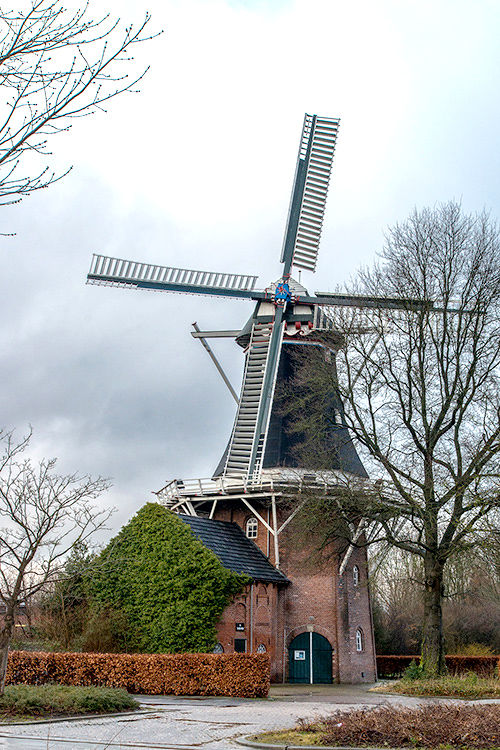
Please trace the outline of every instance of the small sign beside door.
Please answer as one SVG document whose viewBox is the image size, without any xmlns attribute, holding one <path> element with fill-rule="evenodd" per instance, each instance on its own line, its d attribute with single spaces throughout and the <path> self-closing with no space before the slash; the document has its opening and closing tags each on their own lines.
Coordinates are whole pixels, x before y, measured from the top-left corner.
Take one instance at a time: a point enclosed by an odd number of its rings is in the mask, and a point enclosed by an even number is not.
<svg viewBox="0 0 500 750">
<path fill-rule="evenodd" d="M 306 653 L 305 650 L 294 650 L 294 660 L 299 661 L 305 661 L 306 657 Z"/>
</svg>

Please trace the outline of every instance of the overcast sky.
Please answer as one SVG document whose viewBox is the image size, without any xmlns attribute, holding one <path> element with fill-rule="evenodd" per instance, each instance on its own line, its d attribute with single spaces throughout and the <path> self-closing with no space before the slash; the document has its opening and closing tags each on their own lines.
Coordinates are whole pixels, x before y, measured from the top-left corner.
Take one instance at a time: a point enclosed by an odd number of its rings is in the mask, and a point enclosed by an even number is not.
<svg viewBox="0 0 500 750">
<path fill-rule="evenodd" d="M 59 172 L 73 164 L 73 170 L 63 181 L 2 211 L 1 230 L 17 236 L 1 237 L 0 424 L 21 434 L 33 424 L 33 456 L 58 457 L 60 471 L 113 477 L 113 488 L 100 502 L 118 508 L 112 523 L 113 533 L 170 479 L 211 476 L 231 431 L 236 405 L 200 343 L 190 336 L 192 321 L 204 329 L 241 327 L 253 311 L 250 302 L 165 293 L 151 293 L 85 285 L 92 252 L 179 267 L 259 275 L 259 289 L 280 276 L 279 257 L 304 113 L 341 118 L 317 273 L 303 272 L 302 281 L 311 292 L 333 290 L 360 266 L 373 263 L 387 227 L 421 207 L 452 199 L 461 200 L 465 211 L 490 210 L 495 218 L 500 213 L 499 140 L 500 3 L 496 0 L 259 0 L 152 0 L 146 8 L 152 15 L 151 28 L 165 33 L 136 50 L 135 61 L 122 69 L 129 73 L 151 66 L 138 94 L 123 95 L 109 104 L 108 111 L 76 122 L 70 132 L 52 138 L 49 166 Z M 106 12 L 127 22 L 142 20 L 135 0 L 90 0 L 94 15 Z M 244 363 L 241 349 L 232 341 L 213 343 L 237 391 Z"/>
</svg>

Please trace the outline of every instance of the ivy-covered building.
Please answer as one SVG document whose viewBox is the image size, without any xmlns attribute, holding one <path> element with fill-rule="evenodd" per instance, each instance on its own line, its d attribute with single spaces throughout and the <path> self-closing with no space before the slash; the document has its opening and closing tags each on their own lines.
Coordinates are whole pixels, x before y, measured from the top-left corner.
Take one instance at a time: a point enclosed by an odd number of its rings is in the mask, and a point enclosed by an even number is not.
<svg viewBox="0 0 500 750">
<path fill-rule="evenodd" d="M 289 503 L 279 501 L 292 491 L 297 491 L 297 479 L 275 482 L 268 476 L 258 492 L 242 491 L 242 487 L 226 480 L 211 481 L 207 486 L 198 479 L 197 494 L 189 482 L 173 483 L 162 490 L 160 496 L 208 549 L 213 551 L 226 569 L 247 575 L 251 580 L 242 593 L 236 595 L 224 611 L 217 625 L 217 651 L 221 653 L 244 652 L 267 652 L 270 656 L 273 681 L 328 683 L 333 682 L 371 682 L 377 679 L 366 553 L 362 546 L 316 551 L 302 541 L 297 533 L 297 518 Z"/>
</svg>

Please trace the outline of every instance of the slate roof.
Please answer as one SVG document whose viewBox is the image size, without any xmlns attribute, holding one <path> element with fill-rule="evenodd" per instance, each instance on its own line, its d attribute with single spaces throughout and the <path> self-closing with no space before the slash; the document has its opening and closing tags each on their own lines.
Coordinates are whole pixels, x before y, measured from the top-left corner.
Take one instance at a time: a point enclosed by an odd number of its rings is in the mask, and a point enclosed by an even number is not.
<svg viewBox="0 0 500 750">
<path fill-rule="evenodd" d="M 237 573 L 244 573 L 255 580 L 280 584 L 288 583 L 288 579 L 272 565 L 256 544 L 246 537 L 243 531 L 237 524 L 218 520 L 179 514 L 179 518 L 190 527 L 195 536 L 209 549 L 215 553 L 225 568 Z"/>
</svg>

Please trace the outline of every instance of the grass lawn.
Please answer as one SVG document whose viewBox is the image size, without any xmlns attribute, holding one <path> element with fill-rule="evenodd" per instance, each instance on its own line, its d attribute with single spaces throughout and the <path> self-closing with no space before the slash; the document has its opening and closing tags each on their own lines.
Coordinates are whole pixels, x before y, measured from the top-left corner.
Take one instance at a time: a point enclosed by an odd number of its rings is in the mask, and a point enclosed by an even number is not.
<svg viewBox="0 0 500 750">
<path fill-rule="evenodd" d="M 446 676 L 438 678 L 420 679 L 411 679 L 403 678 L 372 689 L 377 692 L 415 696 L 434 697 L 449 697 L 473 700 L 483 698 L 500 698 L 500 680 L 496 677 L 483 678 L 474 673 L 469 673 L 459 676 Z"/>
<path fill-rule="evenodd" d="M 304 746 L 316 745 L 321 746 L 321 741 L 322 734 L 320 730 L 320 725 L 318 724 L 318 731 L 301 731 L 300 729 L 282 730 L 278 730 L 252 736 L 251 739 L 255 739 L 256 741 L 268 744 L 283 745 L 306 745 Z"/>
<path fill-rule="evenodd" d="M 78 715 L 110 713 L 133 710 L 138 707 L 137 701 L 124 690 L 120 689 L 100 687 L 84 687 L 57 685 L 41 685 L 37 686 L 23 685 L 8 685 L 5 689 L 5 694 L 0 699 L 0 722 L 59 717 Z"/>
</svg>

